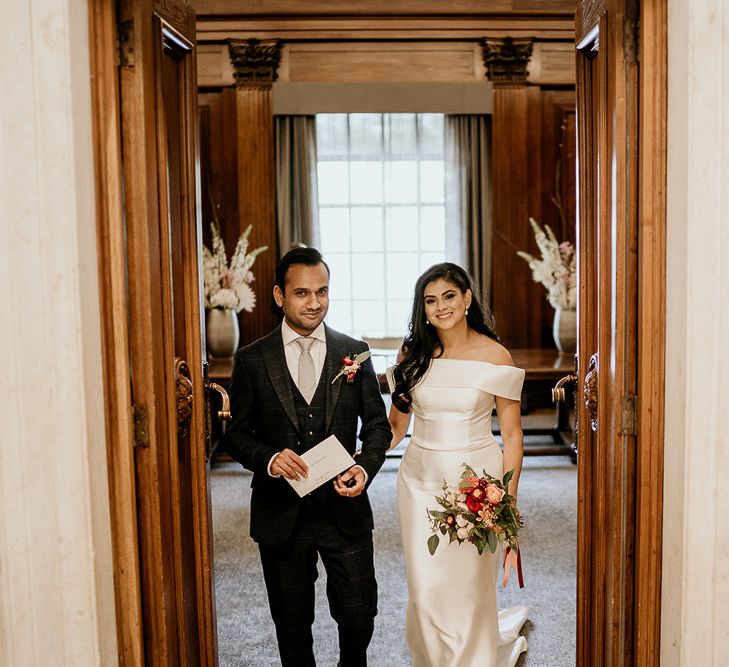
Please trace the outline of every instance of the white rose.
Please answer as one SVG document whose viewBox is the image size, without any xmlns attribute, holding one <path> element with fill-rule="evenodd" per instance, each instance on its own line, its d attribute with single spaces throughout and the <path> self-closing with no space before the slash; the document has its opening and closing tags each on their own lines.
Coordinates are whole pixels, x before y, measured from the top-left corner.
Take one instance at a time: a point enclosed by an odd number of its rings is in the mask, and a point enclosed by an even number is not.
<svg viewBox="0 0 729 667">
<path fill-rule="evenodd" d="M 469 533 L 469 529 L 466 527 L 462 527 L 457 530 L 457 534 L 458 538 L 462 540 L 466 540 L 468 537 Z"/>
<path fill-rule="evenodd" d="M 467 526 L 469 522 L 468 521 L 463 515 L 457 515 L 456 518 L 456 522 L 459 527 L 463 527 Z"/>
</svg>

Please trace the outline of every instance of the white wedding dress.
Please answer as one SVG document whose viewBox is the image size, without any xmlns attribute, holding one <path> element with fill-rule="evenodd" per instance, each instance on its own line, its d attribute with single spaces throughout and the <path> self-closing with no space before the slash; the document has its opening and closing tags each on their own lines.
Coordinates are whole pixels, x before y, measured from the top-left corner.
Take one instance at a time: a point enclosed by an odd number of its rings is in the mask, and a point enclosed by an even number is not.
<svg viewBox="0 0 729 667">
<path fill-rule="evenodd" d="M 411 392 L 414 423 L 412 437 L 400 465 L 397 489 L 397 497 L 409 592 L 406 635 L 414 667 L 513 667 L 526 647 L 526 639 L 519 633 L 529 610 L 522 605 L 497 613 L 496 583 L 498 566 L 503 557 L 500 548 L 494 555 L 487 551 L 480 555 L 472 544 L 450 544 L 444 536 L 434 556 L 430 555 L 426 542 L 432 533 L 426 510 L 438 508 L 435 497 L 441 493 L 443 481 L 456 485 L 466 463 L 480 474 L 483 469 L 496 478 L 503 475 L 503 453 L 491 431 L 491 418 L 495 396 L 519 400 L 524 377 L 523 369 L 480 361 L 434 359 L 427 373 Z M 393 385 L 392 368 L 387 373 L 391 391 Z"/>
</svg>

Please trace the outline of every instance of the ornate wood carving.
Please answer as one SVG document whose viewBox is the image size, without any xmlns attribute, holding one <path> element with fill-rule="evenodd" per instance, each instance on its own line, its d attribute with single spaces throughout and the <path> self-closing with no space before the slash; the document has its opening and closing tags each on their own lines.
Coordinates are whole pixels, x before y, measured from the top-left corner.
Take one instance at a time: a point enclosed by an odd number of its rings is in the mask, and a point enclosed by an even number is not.
<svg viewBox="0 0 729 667">
<path fill-rule="evenodd" d="M 591 428 L 593 432 L 597 432 L 598 424 L 598 356 L 596 352 L 590 358 L 588 367 L 588 371 L 584 379 L 583 392 L 584 403 L 589 415 Z"/>
<path fill-rule="evenodd" d="M 189 428 L 192 415 L 193 397 L 193 387 L 189 370 L 187 363 L 178 357 L 175 357 L 174 368 L 176 387 L 176 397 L 178 428 L 178 439 L 186 438 L 189 432 Z"/>
<path fill-rule="evenodd" d="M 514 39 L 510 37 L 502 39 L 486 38 L 482 40 L 484 62 L 486 66 L 488 79 L 495 85 L 526 83 L 528 74 L 527 67 L 532 54 L 533 42 L 531 38 Z"/>
<path fill-rule="evenodd" d="M 255 39 L 249 39 L 244 41 L 228 40 L 230 58 L 234 68 L 234 74 L 236 86 L 241 87 L 245 86 L 270 87 L 277 78 L 277 72 L 280 61 L 282 44 L 280 40 L 272 40 L 262 41 Z"/>
</svg>

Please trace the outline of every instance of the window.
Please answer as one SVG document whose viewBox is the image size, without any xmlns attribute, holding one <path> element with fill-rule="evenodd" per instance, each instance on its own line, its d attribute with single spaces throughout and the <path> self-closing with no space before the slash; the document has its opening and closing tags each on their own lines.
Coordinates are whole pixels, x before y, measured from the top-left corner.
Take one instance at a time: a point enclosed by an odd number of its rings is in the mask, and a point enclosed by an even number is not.
<svg viewBox="0 0 729 667">
<path fill-rule="evenodd" d="M 322 252 L 332 271 L 328 321 L 333 327 L 359 337 L 401 337 L 406 334 L 416 278 L 428 267 L 445 259 L 446 239 L 444 156 L 444 118 L 442 114 L 318 114 L 317 119 L 317 153 L 319 213 Z"/>
</svg>

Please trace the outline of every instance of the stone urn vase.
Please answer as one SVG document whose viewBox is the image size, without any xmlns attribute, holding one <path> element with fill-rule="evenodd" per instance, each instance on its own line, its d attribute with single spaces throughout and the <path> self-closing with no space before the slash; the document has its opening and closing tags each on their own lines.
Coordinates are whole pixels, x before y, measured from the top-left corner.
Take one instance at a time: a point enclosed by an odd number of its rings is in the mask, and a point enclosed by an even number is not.
<svg viewBox="0 0 729 667">
<path fill-rule="evenodd" d="M 553 326 L 553 335 L 556 346 L 560 352 L 569 353 L 573 353 L 576 351 L 577 339 L 577 318 L 575 309 L 567 309 L 558 307 L 555 311 Z"/>
<path fill-rule="evenodd" d="M 240 335 L 237 314 L 233 309 L 223 308 L 212 308 L 206 311 L 206 345 L 208 354 L 218 358 L 225 357 L 232 357 L 237 349 Z"/>
</svg>

